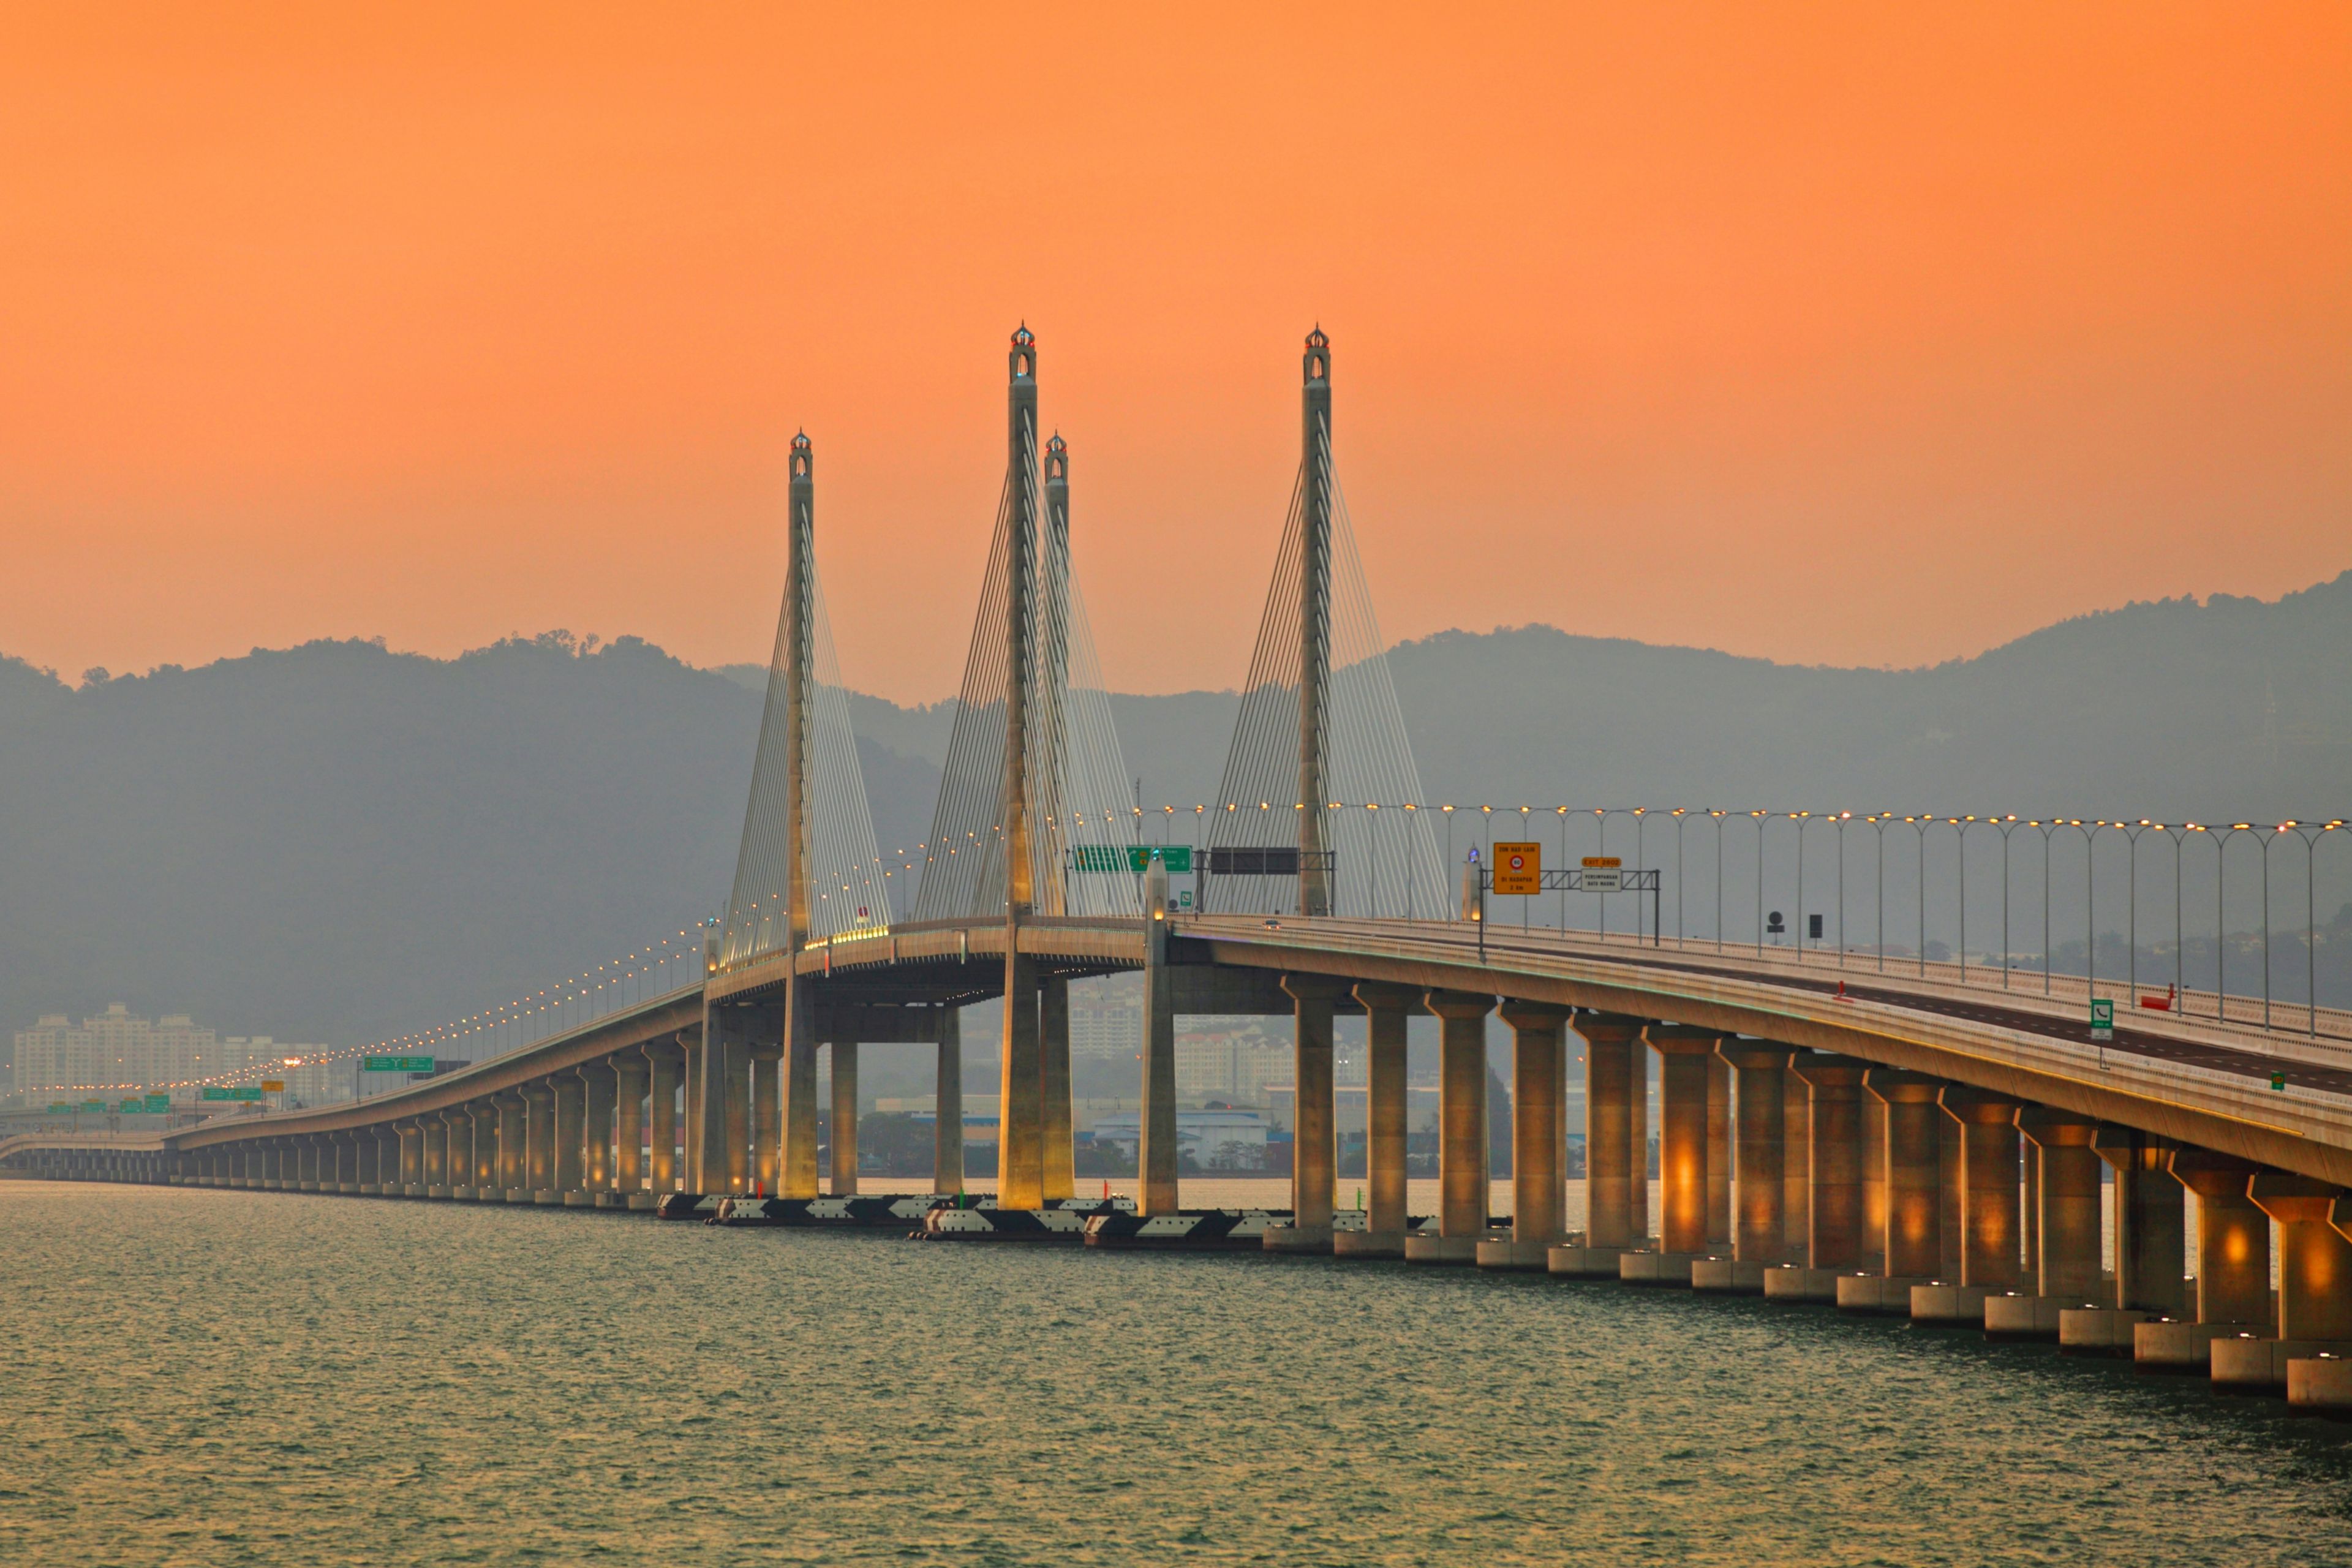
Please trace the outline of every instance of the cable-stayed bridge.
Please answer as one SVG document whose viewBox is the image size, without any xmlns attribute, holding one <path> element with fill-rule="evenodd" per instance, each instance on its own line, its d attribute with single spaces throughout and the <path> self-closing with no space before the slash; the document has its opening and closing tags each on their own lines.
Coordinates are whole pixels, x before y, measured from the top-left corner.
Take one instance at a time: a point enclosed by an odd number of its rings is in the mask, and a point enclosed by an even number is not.
<svg viewBox="0 0 2352 1568">
<path fill-rule="evenodd" d="M 1634 852 L 1569 857 L 1567 806 L 1547 867 L 1542 819 L 1523 805 L 1456 837 L 1454 809 L 1424 801 L 1334 458 L 1331 344 L 1318 328 L 1302 352 L 1301 455 L 1217 798 L 1191 811 L 1189 843 L 1147 833 L 1113 723 L 1073 551 L 1073 451 L 1040 421 L 1038 343 L 1024 327 L 1009 346 L 1005 468 L 939 797 L 914 887 L 878 853 L 817 564 L 816 448 L 804 434 L 791 445 L 786 577 L 735 880 L 692 975 L 617 968 L 612 994 L 539 1037 L 502 1012 L 470 1026 L 521 1043 L 397 1092 L 316 1110 L 221 1119 L 145 1141 L 41 1135 L 0 1145 L 14 1166 L 193 1184 L 630 1208 L 668 1193 L 846 1195 L 857 1190 L 856 1051 L 863 1043 L 927 1043 L 937 1048 L 937 1188 L 963 1190 L 961 1007 L 1001 998 L 997 1204 L 1029 1210 L 1074 1196 L 1068 987 L 1087 977 L 1139 971 L 1139 1208 L 1164 1217 L 1181 1202 L 1174 1026 L 1181 1015 L 1284 1015 L 1293 1021 L 1295 1065 L 1291 1205 L 1269 1247 L 1696 1281 L 1887 1304 L 1916 1284 L 2106 1311 L 2250 1328 L 2263 1342 L 2352 1342 L 2352 1018 L 2313 1001 L 2273 1006 L 2267 924 L 2260 988 L 2192 985 L 2179 930 L 2160 1001 L 2137 974 L 2140 841 L 2173 847 L 2176 926 L 2181 846 L 2256 835 L 2263 872 L 2301 847 L 2305 900 L 2342 821 L 2195 825 L 1882 813 L 1594 811 L 1602 852 L 1612 816 L 1630 817 Z M 2104 833 L 2131 845 L 2132 973 L 2077 974 L 2050 971 L 2052 834 L 2083 834 L 2088 878 Z M 1438 1019 L 1440 1212 L 1421 1230 L 1406 1213 L 1405 1035 L 1412 1016 Z M 1339 1211 L 1333 1020 L 1367 1019 L 1366 1207 Z M 1512 1215 L 1488 1215 L 1487 1018 L 1512 1029 Z M 2001 843 L 2001 958 L 1969 968 L 1966 879 L 1970 830 Z M 2039 834 L 2044 882 L 2039 975 L 2021 969 L 2009 934 L 2011 846 Z M 1920 904 L 1910 952 L 1890 948 L 1883 877 L 1888 828 L 1917 837 Z M 1724 826 L 1757 823 L 1754 944 L 1725 941 Z M 1955 836 L 1962 941 L 1956 957 L 1928 952 L 1929 831 Z M 1796 832 L 1798 930 L 1764 921 L 1766 821 Z M 1572 1030 L 1584 1064 L 1587 1226 L 1565 1228 Z M 1848 832 L 1874 832 L 1881 888 L 1870 939 L 1846 924 Z M 1809 828 L 1837 835 L 1836 928 L 1815 926 L 1802 888 Z M 1714 828 L 1712 932 L 1687 930 L 1690 823 Z M 1650 1212 L 1648 1055 L 1657 1057 L 1662 1198 Z M 819 1170 L 818 1052 L 831 1058 L 830 1171 Z M 2179 1268 L 2187 1197 L 2199 1204 L 2194 1287 Z M 1675 825 L 1672 871 L 1648 851 L 1650 821 Z M 2120 1249 L 2112 1280 L 2100 1268 L 2101 1201 Z"/>
</svg>

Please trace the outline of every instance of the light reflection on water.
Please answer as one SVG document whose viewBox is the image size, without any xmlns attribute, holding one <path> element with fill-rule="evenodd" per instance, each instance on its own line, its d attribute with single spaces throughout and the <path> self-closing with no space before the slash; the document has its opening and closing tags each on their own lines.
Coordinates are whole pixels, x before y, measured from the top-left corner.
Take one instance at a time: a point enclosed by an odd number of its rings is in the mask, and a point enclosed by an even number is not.
<svg viewBox="0 0 2352 1568">
<path fill-rule="evenodd" d="M 917 1244 L 887 1237 L 708 1228 L 588 1212 L 0 1181 L 8 1307 L 0 1326 L 9 1450 L 0 1472 L 0 1563 L 231 1564 L 446 1562 L 1127 1563 L 2342 1563 L 2352 1560 L 2352 1463 L 2336 1430 L 2115 1366 L 1804 1309 L 1394 1265 Z"/>
</svg>

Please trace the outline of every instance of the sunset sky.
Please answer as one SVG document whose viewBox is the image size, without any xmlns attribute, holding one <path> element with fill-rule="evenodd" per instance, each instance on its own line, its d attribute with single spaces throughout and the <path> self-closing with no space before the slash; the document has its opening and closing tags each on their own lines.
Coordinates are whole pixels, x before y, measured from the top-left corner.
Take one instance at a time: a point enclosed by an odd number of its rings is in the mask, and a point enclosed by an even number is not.
<svg viewBox="0 0 2352 1568">
<path fill-rule="evenodd" d="M 190 663 L 319 637 L 371 636 L 437 655 L 546 627 L 644 636 L 699 664 L 767 658 L 781 584 L 782 458 L 797 427 L 817 444 L 819 552 L 851 684 L 908 700 L 955 688 L 1002 473 L 1004 344 L 1022 320 L 1039 334 L 1045 420 L 1072 443 L 1075 545 L 1113 685 L 1148 691 L 1240 680 L 1297 458 L 1299 340 L 1318 321 L 1333 335 L 1338 458 L 1388 637 L 1528 622 L 1805 661 L 1906 665 L 1970 654 L 2064 615 L 2181 592 L 2277 595 L 2352 567 L 2352 6 L 2311 5 L 861 6 L 12 5 L 0 77 L 0 649 L 68 672 Z"/>
</svg>

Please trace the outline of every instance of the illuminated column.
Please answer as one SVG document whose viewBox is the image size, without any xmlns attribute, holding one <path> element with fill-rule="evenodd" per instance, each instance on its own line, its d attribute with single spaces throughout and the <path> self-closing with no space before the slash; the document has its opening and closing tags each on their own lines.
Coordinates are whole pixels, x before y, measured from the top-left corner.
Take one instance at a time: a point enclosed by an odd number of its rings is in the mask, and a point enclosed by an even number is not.
<svg viewBox="0 0 2352 1568">
<path fill-rule="evenodd" d="M 448 1164 L 449 1128 L 445 1114 L 432 1113 L 421 1118 L 420 1128 L 423 1143 L 424 1182 L 431 1196 L 446 1196 L 448 1184 Z"/>
<path fill-rule="evenodd" d="M 680 1157 L 685 1191 L 700 1194 L 709 1191 L 701 1152 L 703 1134 L 704 1105 L 703 1070 L 706 1059 L 701 1031 L 682 1031 L 678 1037 L 682 1053 L 682 1095 Z"/>
<path fill-rule="evenodd" d="M 1959 1134 L 1960 1285 L 1992 1290 L 2012 1289 L 2019 1284 L 2021 1270 L 2020 1201 L 2021 1173 L 2016 1119 L 2021 1107 L 2015 1099 L 1954 1084 L 1941 1089 L 1940 1103 L 1947 1115 L 1958 1123 Z"/>
<path fill-rule="evenodd" d="M 961 1039 L 961 1008 L 946 1005 L 938 1010 L 939 1034 L 936 1050 L 935 1110 L 934 1193 L 962 1194 L 964 1186 L 962 1063 Z"/>
<path fill-rule="evenodd" d="M 1784 1225 L 1785 1076 L 1791 1047 L 1760 1040 L 1724 1039 L 1717 1054 L 1738 1075 L 1738 1179 L 1736 1195 L 1733 1247 L 1735 1260 L 1762 1268 L 1784 1262 L 1788 1253 Z"/>
<path fill-rule="evenodd" d="M 1073 1110 L 1069 1038 L 1069 981 L 1057 975 L 1042 981 L 1039 993 L 1043 1165 L 1043 1196 L 1050 1200 L 1075 1196 Z"/>
<path fill-rule="evenodd" d="M 782 1093 L 782 1163 L 778 1195 L 797 1200 L 819 1196 L 817 1072 L 818 1029 L 812 982 L 796 976 L 789 984 L 783 1057 L 781 1071 Z"/>
<path fill-rule="evenodd" d="M 677 1097 L 683 1058 L 672 1046 L 648 1044 L 645 1048 L 647 1063 L 648 1094 L 646 1118 L 648 1179 L 653 1193 L 667 1194 L 677 1190 L 677 1146 L 678 1140 Z"/>
<path fill-rule="evenodd" d="M 1866 1153 L 1864 1081 L 1869 1064 L 1855 1058 L 1820 1052 L 1796 1052 L 1790 1070 L 1808 1087 L 1811 1181 L 1806 1266 L 1813 1271 L 1853 1271 L 1865 1267 L 1868 1218 L 1864 1171 Z"/>
<path fill-rule="evenodd" d="M 614 1190 L 623 1194 L 635 1194 L 645 1190 L 646 1102 L 650 1062 L 641 1050 L 623 1053 L 613 1058 L 615 1078 Z"/>
<path fill-rule="evenodd" d="M 546 1079 L 540 1079 L 524 1086 L 521 1091 L 526 1099 L 526 1185 L 536 1202 L 560 1202 L 556 1187 L 556 1123 L 554 1089 Z"/>
<path fill-rule="evenodd" d="M 1511 1237 L 1480 1241 L 1477 1258 L 1481 1266 L 1541 1270 L 1547 1267 L 1550 1248 L 1564 1240 L 1564 1177 L 1560 1163 L 1562 1142 L 1562 1036 L 1570 1010 L 1559 1005 L 1506 999 L 1499 1014 L 1513 1031 L 1513 1143 L 1512 1163 L 1514 1209 Z"/>
<path fill-rule="evenodd" d="M 1139 1212 L 1147 1215 L 1174 1214 L 1180 1205 L 1180 1166 L 1175 1089 L 1174 1029 L 1174 974 L 1167 961 L 1167 878 L 1164 860 L 1155 858 L 1148 863 L 1144 878 L 1145 956 L 1139 1046 L 1141 1108 L 1139 1134 Z"/>
<path fill-rule="evenodd" d="M 830 1191 L 832 1196 L 854 1195 L 857 1191 L 858 1142 L 857 1101 L 858 1044 L 835 1038 L 831 1044 Z"/>
<path fill-rule="evenodd" d="M 614 1191 L 612 1150 L 616 1097 L 616 1079 L 609 1058 L 583 1064 L 579 1070 L 583 1082 L 583 1186 L 593 1194 Z"/>
<path fill-rule="evenodd" d="M 1661 1170 L 1663 1209 L 1660 1229 L 1660 1250 L 1663 1255 L 1690 1257 L 1705 1252 L 1708 1227 L 1707 1132 L 1708 1065 L 1722 1037 L 1718 1032 L 1664 1024 L 1652 1024 L 1644 1030 L 1646 1043 L 1658 1053 L 1661 1082 Z"/>
<path fill-rule="evenodd" d="M 2100 1159 L 2093 1145 L 2098 1124 L 2094 1120 L 2037 1104 L 2021 1110 L 2016 1121 L 2021 1133 L 2038 1150 L 2036 1294 L 2085 1304 L 2098 1299 L 2103 1288 L 2102 1182 Z"/>
<path fill-rule="evenodd" d="M 553 1190 L 565 1196 L 583 1191 L 584 1085 L 575 1071 L 555 1074 L 551 1081 L 553 1106 Z"/>
<path fill-rule="evenodd" d="M 530 1105 L 526 1096 L 509 1089 L 497 1097 L 499 1118 L 499 1142 L 497 1185 L 506 1202 L 529 1201 L 530 1189 L 528 1128 Z"/>
<path fill-rule="evenodd" d="M 749 1193 L 751 1172 L 751 1146 L 753 1116 L 751 1101 L 751 1062 L 748 1034 L 749 1016 L 744 1009 L 730 1009 L 732 1016 L 722 1034 L 721 1061 L 725 1074 L 722 1134 L 724 1143 L 726 1184 L 721 1190 L 730 1193 Z"/>
<path fill-rule="evenodd" d="M 781 1037 L 769 1038 L 770 1031 L 765 1030 L 751 1043 L 750 1069 L 752 1124 L 752 1176 L 755 1193 L 764 1196 L 777 1196 L 782 1168 L 782 1086 L 781 1065 L 784 1047 Z"/>
<path fill-rule="evenodd" d="M 1294 1113 L 1291 1190 L 1293 1218 L 1288 1227 L 1269 1227 L 1265 1245 L 1268 1250 L 1330 1252 L 1336 1196 L 1336 1126 L 1334 1084 L 1334 1021 L 1336 999 L 1346 994 L 1346 983 L 1320 975 L 1286 974 L 1280 984 L 1294 999 Z"/>
<path fill-rule="evenodd" d="M 1368 1026 L 1367 1220 L 1365 1232 L 1335 1234 L 1335 1251 L 1343 1256 L 1402 1257 L 1407 1215 L 1408 1103 L 1406 1047 L 1408 1013 L 1420 1005 L 1421 994 L 1410 987 L 1366 982 L 1353 987 L 1354 997 L 1365 1007 Z"/>
<path fill-rule="evenodd" d="M 1801 1258 L 1809 1253 L 1811 1167 L 1810 1093 L 1808 1084 L 1792 1073 L 1784 1075 L 1783 1086 L 1784 1161 L 1784 1237 L 1790 1258 Z"/>
<path fill-rule="evenodd" d="M 1437 990 L 1427 993 L 1425 1004 L 1441 1020 L 1440 1068 L 1440 1222 L 1438 1235 L 1407 1237 L 1407 1260 L 1437 1263 L 1473 1263 L 1488 1218 L 1490 1144 L 1488 1137 L 1485 1019 L 1495 1005 L 1493 996 Z"/>
<path fill-rule="evenodd" d="M 2195 1148 L 2173 1149 L 2168 1165 L 2172 1173 L 2199 1201 L 2198 1320 L 2200 1324 L 2248 1325 L 2265 1334 L 2272 1329 L 2269 1218 L 2248 1196 L 2249 1184 L 2260 1168 L 2247 1162 Z"/>
<path fill-rule="evenodd" d="M 1007 625 L 1003 813 L 1005 892 L 1003 1030 L 1000 1059 L 998 1202 L 1008 1209 L 1034 1210 L 1044 1202 L 1043 1083 L 1036 959 L 1021 952 L 1018 928 L 1035 910 L 1028 702 L 1033 682 L 1038 489 L 1037 391 L 1034 339 L 1024 326 L 1015 335 L 1009 361 L 1007 496 L 1008 500 Z"/>
<path fill-rule="evenodd" d="M 1571 1026 L 1583 1039 L 1587 1070 L 1587 1135 L 1588 1252 L 1611 1254 L 1641 1245 L 1644 1237 L 1636 1228 L 1633 1200 L 1634 1185 L 1646 1179 L 1646 1149 L 1636 1149 L 1635 1139 L 1643 1119 L 1633 1113 L 1646 1089 L 1640 1019 L 1580 1011 Z M 1593 1258 L 1594 1271 L 1616 1278 L 1614 1256 Z"/>
<path fill-rule="evenodd" d="M 1707 1063 L 1707 1166 L 1708 1186 L 1707 1250 L 1731 1252 L 1735 1247 L 1732 1210 L 1732 1152 L 1731 1064 L 1718 1057 Z"/>
<path fill-rule="evenodd" d="M 1873 1067 L 1866 1075 L 1865 1087 L 1885 1108 L 1885 1171 L 1887 1212 L 1884 1265 L 1888 1279 L 1918 1281 L 1936 1276 L 1942 1264 L 1940 1125 L 1945 1120 L 1937 1101 L 1943 1081 L 1931 1076 Z"/>
</svg>

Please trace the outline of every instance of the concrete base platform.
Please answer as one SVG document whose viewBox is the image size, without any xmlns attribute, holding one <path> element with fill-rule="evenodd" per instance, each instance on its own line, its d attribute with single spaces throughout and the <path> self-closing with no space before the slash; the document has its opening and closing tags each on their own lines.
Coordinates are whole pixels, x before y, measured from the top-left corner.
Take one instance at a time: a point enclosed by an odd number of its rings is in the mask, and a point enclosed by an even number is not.
<svg viewBox="0 0 2352 1568">
<path fill-rule="evenodd" d="M 401 1189 L 401 1195 L 411 1198 L 423 1198 L 428 1196 L 428 1189 L 425 1184 L 419 1183 L 404 1184 Z"/>
<path fill-rule="evenodd" d="M 519 1188 L 503 1188 L 503 1201 L 509 1204 L 529 1204 L 533 1202 L 533 1194 L 530 1189 Z"/>
<path fill-rule="evenodd" d="M 1767 1300 L 1835 1304 L 1837 1297 L 1838 1270 L 1818 1269 L 1796 1266 L 1761 1268 L 1762 1292 Z"/>
<path fill-rule="evenodd" d="M 1333 1253 L 1334 1257 L 1364 1258 L 1401 1258 L 1404 1257 L 1405 1232 L 1336 1231 L 1333 1237 Z"/>
<path fill-rule="evenodd" d="M 1724 1257 L 1695 1258 L 1690 1267 L 1690 1283 L 1694 1291 L 1705 1293 L 1761 1295 L 1764 1289 L 1765 1266 L 1759 1261 L 1743 1262 Z"/>
<path fill-rule="evenodd" d="M 2340 1420 L 2352 1420 L 2352 1357 L 2338 1353 L 2324 1352 L 2313 1357 L 2294 1357 L 2288 1360 L 2286 1393 L 2290 1408 L 2300 1413 L 2323 1415 Z"/>
<path fill-rule="evenodd" d="M 1262 1249 L 1267 1252 L 1331 1257 L 1334 1251 L 1334 1232 L 1328 1226 L 1300 1226 L 1288 1224 L 1265 1226 L 1261 1240 Z"/>
<path fill-rule="evenodd" d="M 316 1193 L 324 1190 L 332 1190 L 324 1184 L 314 1181 L 299 1183 L 299 1190 L 310 1193 Z"/>
<path fill-rule="evenodd" d="M 349 1195 L 358 1195 L 361 1192 L 361 1185 L 356 1183 L 338 1183 L 331 1189 L 339 1194 Z"/>
<path fill-rule="evenodd" d="M 2247 1331 L 2244 1335 L 2216 1338 L 2210 1345 L 2212 1384 L 2216 1392 L 2279 1395 L 2287 1393 L 2291 1360 L 2314 1360 L 2323 1354 L 2340 1356 L 2352 1355 L 2352 1344 L 2339 1342 L 2295 1341 L 2263 1338 Z"/>
<path fill-rule="evenodd" d="M 2145 1310 L 2098 1307 L 2061 1307 L 2058 1342 L 2061 1354 L 2130 1357 L 2134 1354 L 2135 1329 L 2152 1316 Z"/>
<path fill-rule="evenodd" d="M 562 1206 L 564 1194 L 559 1191 L 549 1189 L 540 1189 L 531 1192 L 530 1201 L 536 1205 L 544 1206 Z"/>
<path fill-rule="evenodd" d="M 1476 1244 L 1475 1262 L 1481 1268 L 1508 1271 L 1546 1272 L 1549 1267 L 1549 1254 L 1556 1244 L 1549 1241 L 1524 1241 L 1507 1237 L 1481 1240 Z"/>
<path fill-rule="evenodd" d="M 425 1195 L 431 1199 L 446 1200 L 452 1197 L 456 1189 L 445 1184 L 428 1185 L 425 1190 Z"/>
<path fill-rule="evenodd" d="M 2168 1318 L 2152 1318 L 2140 1322 L 2134 1327 L 2134 1361 L 2137 1371 L 2150 1373 L 2210 1376 L 2212 1364 L 2209 1346 L 2219 1338 L 2258 1331 L 2251 1324 L 2200 1323 Z"/>
<path fill-rule="evenodd" d="M 1552 1275 L 1571 1278 L 1616 1279 L 1621 1277 L 1619 1260 L 1624 1250 L 1614 1247 L 1563 1245 L 1548 1248 L 1547 1268 Z"/>
<path fill-rule="evenodd" d="M 601 1191 L 593 1194 L 594 1207 L 601 1209 L 624 1210 L 627 1207 L 627 1198 L 630 1194 L 615 1192 Z"/>
<path fill-rule="evenodd" d="M 1697 1255 L 1642 1250 L 1623 1253 L 1620 1258 L 1620 1280 L 1630 1284 L 1687 1287 L 1691 1282 L 1691 1268 Z"/>
<path fill-rule="evenodd" d="M 1911 1316 L 1914 1321 L 1939 1325 L 1963 1325 L 1981 1328 L 1984 1322 L 1985 1301 L 1990 1293 L 1987 1289 L 1933 1281 L 1914 1286 L 1911 1295 Z"/>
<path fill-rule="evenodd" d="M 1916 1286 L 1927 1282 L 1915 1278 L 1854 1274 L 1839 1276 L 1835 1287 L 1835 1301 L 1841 1310 L 1858 1313 L 1906 1317 L 1911 1315 L 1911 1290 Z"/>
<path fill-rule="evenodd" d="M 2040 1295 L 2022 1292 L 1997 1292 L 1985 1297 L 1981 1321 L 1989 1340 L 2055 1342 L 2059 1336 L 2061 1311 L 2087 1305 L 2079 1299 Z"/>
<path fill-rule="evenodd" d="M 1483 1238 L 1475 1236 L 1451 1237 L 1414 1235 L 1404 1239 L 1403 1256 L 1408 1263 L 1446 1266 L 1471 1266 L 1475 1264 L 1478 1245 Z"/>
<path fill-rule="evenodd" d="M 641 1192 L 625 1194 L 626 1209 L 636 1212 L 650 1212 L 657 1206 L 660 1197 L 659 1193 Z"/>
<path fill-rule="evenodd" d="M 578 1207 L 593 1207 L 595 1195 L 592 1191 L 572 1190 L 561 1193 L 560 1200 L 562 1206 Z"/>
</svg>

